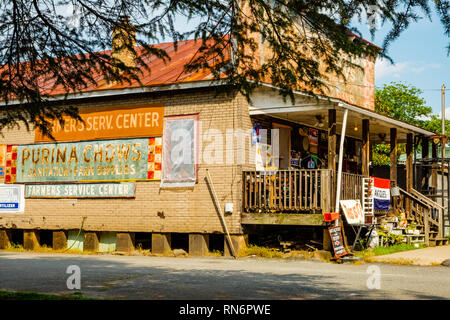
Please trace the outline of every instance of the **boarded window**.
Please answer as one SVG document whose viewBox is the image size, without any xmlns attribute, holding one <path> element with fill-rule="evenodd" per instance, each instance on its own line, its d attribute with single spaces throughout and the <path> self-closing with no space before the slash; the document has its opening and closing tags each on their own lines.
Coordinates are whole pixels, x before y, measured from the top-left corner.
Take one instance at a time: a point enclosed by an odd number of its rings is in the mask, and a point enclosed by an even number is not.
<svg viewBox="0 0 450 320">
<path fill-rule="evenodd" d="M 164 119 L 163 150 L 163 173 L 161 183 L 161 187 L 193 187 L 197 180 L 197 162 L 198 142 L 197 123 L 198 116 L 183 116 L 181 117 L 169 117 Z"/>
</svg>

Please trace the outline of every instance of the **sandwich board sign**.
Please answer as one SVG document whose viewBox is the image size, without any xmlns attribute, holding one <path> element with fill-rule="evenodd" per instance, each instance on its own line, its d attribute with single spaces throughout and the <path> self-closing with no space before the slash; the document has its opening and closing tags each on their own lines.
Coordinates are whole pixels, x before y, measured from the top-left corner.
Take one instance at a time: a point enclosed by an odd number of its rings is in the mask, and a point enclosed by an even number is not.
<svg viewBox="0 0 450 320">
<path fill-rule="evenodd" d="M 336 257 L 340 257 L 346 255 L 347 253 L 344 246 L 342 237 L 341 228 L 340 226 L 333 226 L 335 227 L 330 227 L 328 228 L 335 255 Z"/>
<path fill-rule="evenodd" d="M 341 200 L 340 203 L 341 206 L 347 221 L 350 225 L 360 225 L 365 223 L 365 219 L 361 204 L 359 200 Z"/>
<path fill-rule="evenodd" d="M 24 189 L 24 185 L 4 184 L 0 184 L 0 213 L 23 213 L 25 205 Z"/>
</svg>

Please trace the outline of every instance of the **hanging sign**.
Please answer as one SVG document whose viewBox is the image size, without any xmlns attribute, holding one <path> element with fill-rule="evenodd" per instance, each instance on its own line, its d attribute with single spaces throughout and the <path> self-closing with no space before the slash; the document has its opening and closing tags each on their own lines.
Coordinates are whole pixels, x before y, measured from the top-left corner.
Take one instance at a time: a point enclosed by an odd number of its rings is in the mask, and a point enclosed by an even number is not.
<svg viewBox="0 0 450 320">
<path fill-rule="evenodd" d="M 0 213 L 23 213 L 25 208 L 24 189 L 24 185 L 15 185 L 9 184 L 11 185 L 0 185 Z"/>
<path fill-rule="evenodd" d="M 319 131 L 316 129 L 310 128 L 308 131 L 310 148 L 310 152 L 314 154 L 317 154 L 318 152 L 319 138 Z"/>
<path fill-rule="evenodd" d="M 328 228 L 332 243 L 335 254 L 336 257 L 340 257 L 346 255 L 347 253 L 344 246 L 342 236 L 341 230 L 340 226 L 336 226 L 334 227 L 330 227 Z"/>
<path fill-rule="evenodd" d="M 68 116 L 63 117 L 64 124 L 61 126 L 59 120 L 52 120 L 52 134 L 56 141 L 75 141 L 101 139 L 113 139 L 122 138 L 141 137 L 162 136 L 163 128 L 164 108 L 160 106 L 143 105 L 145 106 L 124 106 L 109 108 L 81 109 L 78 114 L 84 122 L 78 121 Z M 43 135 L 40 130 L 36 127 L 35 136 L 35 142 L 53 142 L 50 138 Z"/>
<path fill-rule="evenodd" d="M 373 192 L 374 206 L 374 210 L 379 211 L 388 211 L 390 206 L 390 180 L 386 179 L 376 178 L 372 178 L 373 180 Z"/>
<path fill-rule="evenodd" d="M 365 223 L 364 212 L 363 212 L 361 204 L 359 200 L 340 200 L 340 204 L 341 206 L 348 223 L 352 225 L 359 224 L 363 224 Z"/>
<path fill-rule="evenodd" d="M 22 145 L 17 146 L 17 156 L 16 181 L 21 183 L 79 181 L 95 181 L 160 179 L 161 165 L 161 138 L 151 138 L 147 139 L 134 139 L 93 141 L 69 143 Z"/>
<path fill-rule="evenodd" d="M 135 196 L 135 183 L 83 183 L 81 184 L 44 184 L 26 185 L 25 194 L 25 198 L 127 198 Z"/>
</svg>

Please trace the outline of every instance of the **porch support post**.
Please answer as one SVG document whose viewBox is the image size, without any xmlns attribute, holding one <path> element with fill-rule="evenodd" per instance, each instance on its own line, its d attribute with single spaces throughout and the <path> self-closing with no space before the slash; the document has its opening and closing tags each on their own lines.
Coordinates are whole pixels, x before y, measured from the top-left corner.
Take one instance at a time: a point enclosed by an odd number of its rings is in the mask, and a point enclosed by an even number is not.
<svg viewBox="0 0 450 320">
<path fill-rule="evenodd" d="M 413 168 L 413 136 L 412 132 L 407 134 L 406 153 L 406 190 L 407 192 L 411 192 L 412 187 L 413 173 L 412 174 Z M 411 201 L 408 196 L 406 199 L 406 213 L 407 217 L 412 215 L 411 208 Z"/>
<path fill-rule="evenodd" d="M 410 192 L 413 187 L 413 136 L 412 132 L 407 134 L 406 155 L 406 192 Z"/>
<path fill-rule="evenodd" d="M 427 178 L 429 177 L 429 167 L 426 165 L 422 167 L 422 171 L 420 185 L 423 191 L 428 189 L 428 182 Z M 423 136 L 422 139 L 422 144 L 421 142 L 422 150 L 421 152 L 422 156 L 422 160 L 425 160 L 429 158 L 429 137 Z"/>
<path fill-rule="evenodd" d="M 369 174 L 370 151 L 370 137 L 369 120 L 367 119 L 363 119 L 362 122 L 362 144 L 363 142 L 362 149 L 362 175 L 367 177 L 371 174 Z"/>
<path fill-rule="evenodd" d="M 338 171 L 337 176 L 336 193 L 335 212 L 339 212 L 339 206 L 340 196 L 342 188 L 341 189 L 342 173 L 342 169 L 344 142 L 345 138 L 347 121 L 348 113 L 348 109 L 345 109 L 343 119 L 342 129 L 341 133 L 339 151 Z"/>
<path fill-rule="evenodd" d="M 332 210 L 333 202 L 335 199 L 336 195 L 334 194 L 335 190 L 336 182 L 336 145 L 337 141 L 336 128 L 336 113 L 337 115 L 336 109 L 329 109 L 328 112 L 328 160 L 327 167 L 331 170 L 329 182 L 330 184 L 330 188 L 331 192 L 327 195 L 325 195 L 329 200 L 327 201 L 329 210 Z M 326 229 L 326 234 L 328 234 L 328 229 Z M 324 235 L 325 238 L 325 232 Z"/>
<path fill-rule="evenodd" d="M 391 128 L 390 131 L 390 180 L 393 181 L 397 182 L 397 160 L 398 156 L 397 151 L 397 129 L 395 128 Z"/>
<path fill-rule="evenodd" d="M 433 158 L 432 167 L 432 175 L 431 184 L 432 192 L 433 196 L 432 197 L 433 201 L 436 201 L 436 197 L 435 195 L 437 191 L 437 170 L 438 166 L 436 161 L 437 159 L 437 145 L 434 141 L 434 138 L 432 141 L 432 160 Z"/>
<path fill-rule="evenodd" d="M 334 173 L 336 170 L 336 110 L 334 109 L 329 109 L 328 112 L 328 169 L 331 169 Z"/>
</svg>

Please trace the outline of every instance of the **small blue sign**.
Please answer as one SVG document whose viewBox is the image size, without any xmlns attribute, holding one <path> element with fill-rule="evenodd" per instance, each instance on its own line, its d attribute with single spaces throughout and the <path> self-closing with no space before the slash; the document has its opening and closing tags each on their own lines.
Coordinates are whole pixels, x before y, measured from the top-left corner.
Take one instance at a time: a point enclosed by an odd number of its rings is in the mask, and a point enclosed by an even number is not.
<svg viewBox="0 0 450 320">
<path fill-rule="evenodd" d="M 19 208 L 19 203 L 0 203 L 0 208 L 3 209 L 9 209 L 13 208 L 15 209 Z"/>
</svg>

